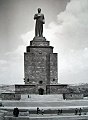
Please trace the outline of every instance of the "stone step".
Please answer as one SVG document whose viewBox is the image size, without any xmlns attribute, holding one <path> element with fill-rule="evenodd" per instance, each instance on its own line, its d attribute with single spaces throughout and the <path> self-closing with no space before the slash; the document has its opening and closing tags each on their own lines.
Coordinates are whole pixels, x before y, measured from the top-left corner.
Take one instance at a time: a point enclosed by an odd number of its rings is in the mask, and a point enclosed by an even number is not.
<svg viewBox="0 0 88 120">
<path fill-rule="evenodd" d="M 51 101 L 56 101 L 63 100 L 63 95 L 62 94 L 54 95 L 56 94 L 52 95 L 40 95 L 26 94 L 22 94 L 21 96 L 21 100 L 26 101 L 33 101 L 31 102 L 36 101 L 46 101 L 44 102 L 48 101 L 46 102 Z"/>
<path fill-rule="evenodd" d="M 38 116 L 36 117 L 24 116 L 15 117 L 11 116 L 5 116 L 5 119 L 3 120 L 88 120 L 88 116 L 74 116 L 76 115 L 68 116 L 53 116 L 49 115 L 51 116 Z"/>
<path fill-rule="evenodd" d="M 0 111 L 0 120 L 4 120 L 4 116 L 7 111 L 1 110 Z"/>
<path fill-rule="evenodd" d="M 4 113 L 0 113 L 0 120 L 4 120 Z"/>
<path fill-rule="evenodd" d="M 88 106 L 88 100 L 69 100 L 71 101 L 68 100 L 64 101 L 66 100 L 57 101 L 53 102 L 55 101 L 47 101 L 49 102 L 45 101 L 46 102 L 38 101 L 25 101 L 27 100 L 23 101 L 11 101 L 7 100 L 9 101 L 1 101 L 3 106 L 6 107 L 31 107 L 29 108 L 38 107 L 46 107 L 51 108 L 49 107 L 53 108 L 51 107 L 58 107 L 56 108 L 63 107 L 68 107 L 69 109 L 69 106 L 75 107 L 78 106 L 76 107 L 80 106 L 78 107 L 83 106 L 85 107 Z"/>
</svg>

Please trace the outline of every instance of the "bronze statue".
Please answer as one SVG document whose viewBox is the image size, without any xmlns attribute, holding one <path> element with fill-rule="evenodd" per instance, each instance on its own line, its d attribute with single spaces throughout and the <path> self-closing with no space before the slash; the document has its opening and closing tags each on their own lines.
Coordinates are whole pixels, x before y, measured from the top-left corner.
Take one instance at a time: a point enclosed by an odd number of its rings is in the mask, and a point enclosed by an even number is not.
<svg viewBox="0 0 88 120">
<path fill-rule="evenodd" d="M 44 14 L 41 13 L 41 8 L 38 8 L 38 13 L 34 15 L 34 20 L 36 20 L 35 33 L 35 37 L 42 37 L 43 35 L 43 24 L 45 24 Z"/>
</svg>

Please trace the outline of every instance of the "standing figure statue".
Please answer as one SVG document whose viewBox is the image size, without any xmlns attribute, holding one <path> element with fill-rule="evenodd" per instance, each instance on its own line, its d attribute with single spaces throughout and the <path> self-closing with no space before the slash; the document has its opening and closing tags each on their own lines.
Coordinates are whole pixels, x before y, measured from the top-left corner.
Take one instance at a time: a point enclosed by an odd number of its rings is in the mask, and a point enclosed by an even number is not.
<svg viewBox="0 0 88 120">
<path fill-rule="evenodd" d="M 35 37 L 43 37 L 43 24 L 45 24 L 44 14 L 41 13 L 41 8 L 38 8 L 38 13 L 34 15 L 34 20 L 36 20 L 35 33 Z"/>
</svg>

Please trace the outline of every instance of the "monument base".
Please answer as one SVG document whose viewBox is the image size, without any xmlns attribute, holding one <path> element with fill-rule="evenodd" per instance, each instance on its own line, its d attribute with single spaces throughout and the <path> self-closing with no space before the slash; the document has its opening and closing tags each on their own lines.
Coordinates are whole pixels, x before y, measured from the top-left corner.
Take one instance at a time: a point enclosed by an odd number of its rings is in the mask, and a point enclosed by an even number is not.
<svg viewBox="0 0 88 120">
<path fill-rule="evenodd" d="M 69 85 L 63 84 L 57 84 L 45 85 L 43 89 L 43 85 L 42 84 L 38 85 L 34 84 L 30 85 L 32 84 L 28 85 L 30 84 L 23 85 L 17 84 L 19 85 L 15 85 L 15 93 L 26 94 L 33 94 L 40 95 L 53 94 L 61 94 L 69 92 L 68 91 L 67 86 Z"/>
</svg>

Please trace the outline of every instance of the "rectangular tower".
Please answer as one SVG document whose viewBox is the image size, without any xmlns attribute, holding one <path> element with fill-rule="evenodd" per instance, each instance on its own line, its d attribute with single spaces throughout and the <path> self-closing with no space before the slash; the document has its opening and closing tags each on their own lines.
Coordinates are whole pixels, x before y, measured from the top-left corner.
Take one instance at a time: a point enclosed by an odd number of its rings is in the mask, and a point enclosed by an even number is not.
<svg viewBox="0 0 88 120">
<path fill-rule="evenodd" d="M 31 41 L 30 42 L 30 46 L 27 46 L 26 53 L 24 53 L 24 76 L 25 84 L 30 85 L 36 85 L 36 93 L 40 90 L 38 89 L 43 89 L 45 94 L 46 92 L 47 94 L 46 85 L 54 84 L 57 84 L 58 83 L 58 79 L 57 64 L 57 53 L 53 53 L 53 47 L 51 46 L 49 46 L 49 41 L 45 41 L 47 40 L 43 37 L 36 37 Z"/>
</svg>

